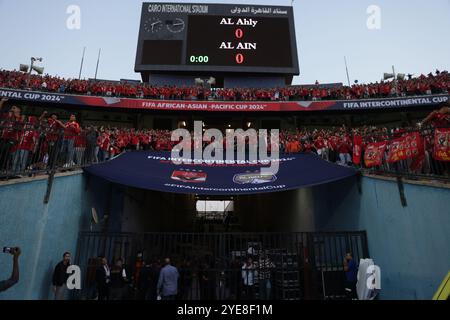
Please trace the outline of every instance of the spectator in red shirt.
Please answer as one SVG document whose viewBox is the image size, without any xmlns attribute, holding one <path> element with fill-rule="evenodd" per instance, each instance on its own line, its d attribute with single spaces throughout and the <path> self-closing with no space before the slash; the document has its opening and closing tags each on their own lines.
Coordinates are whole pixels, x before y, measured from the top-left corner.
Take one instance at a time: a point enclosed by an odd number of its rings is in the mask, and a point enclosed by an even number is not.
<svg viewBox="0 0 450 320">
<path fill-rule="evenodd" d="M 336 162 L 337 158 L 337 147 L 339 140 L 338 136 L 335 134 L 334 134 L 328 139 L 329 149 L 329 161 L 334 162 Z"/>
<path fill-rule="evenodd" d="M 341 135 L 341 138 L 338 144 L 338 150 L 340 162 L 341 165 L 351 165 L 352 161 L 350 153 L 352 151 L 350 142 L 349 141 L 344 135 Z"/>
<path fill-rule="evenodd" d="M 72 114 L 68 122 L 64 126 L 64 138 L 62 147 L 61 154 L 64 160 L 64 167 L 69 167 L 74 165 L 74 147 L 75 137 L 79 135 L 81 131 L 80 125 L 76 121 L 76 116 Z"/>
<path fill-rule="evenodd" d="M 13 147 L 18 143 L 19 135 L 19 129 L 21 129 L 23 124 L 23 117 L 21 114 L 21 109 L 18 107 L 13 105 L 8 112 L 2 112 L 6 103 L 8 99 L 3 97 L 0 101 L 0 130 L 1 134 L 0 141 L 0 168 L 5 169 L 9 169 L 11 164 L 12 158 L 11 152 Z"/>
<path fill-rule="evenodd" d="M 140 139 L 143 151 L 144 150 L 149 150 L 150 146 L 150 135 L 147 133 L 143 133 L 140 137 Z"/>
<path fill-rule="evenodd" d="M 314 148 L 315 148 L 318 155 L 323 159 L 328 160 L 328 151 L 325 144 L 325 141 L 322 135 L 318 135 L 320 136 L 315 140 L 314 144 Z"/>
<path fill-rule="evenodd" d="M 58 154 L 61 149 L 62 136 L 64 125 L 58 118 L 57 114 L 53 113 L 50 116 L 46 121 L 44 120 L 47 114 L 47 111 L 44 111 L 43 115 L 40 118 L 43 127 L 45 127 L 46 134 L 45 135 L 45 146 L 47 150 L 47 154 L 48 160 L 47 160 L 49 168 L 53 168 L 55 161 L 57 160 Z"/>
<path fill-rule="evenodd" d="M 293 153 L 297 153 L 301 152 L 301 145 L 299 140 L 298 139 L 294 139 L 291 144 L 291 150 Z"/>
<path fill-rule="evenodd" d="M 304 143 L 304 147 L 305 153 L 311 153 L 313 149 L 313 145 L 309 139 Z"/>
<path fill-rule="evenodd" d="M 74 141 L 75 155 L 77 167 L 83 165 L 83 156 L 85 153 L 86 148 L 87 144 L 86 132 L 83 130 L 81 130 L 80 134 L 76 136 L 75 137 Z"/>
<path fill-rule="evenodd" d="M 29 121 L 25 125 L 23 129 L 18 131 L 19 139 L 18 144 L 13 147 L 11 151 L 13 154 L 13 173 L 18 174 L 26 170 L 30 153 L 34 151 L 39 134 L 34 128 L 38 120 L 34 117 L 29 117 Z"/>
<path fill-rule="evenodd" d="M 109 132 L 105 130 L 99 135 L 98 139 L 98 143 L 100 150 L 100 154 L 99 161 L 102 162 L 108 160 L 110 156 L 109 152 L 110 150 L 110 144 L 111 140 Z"/>
<path fill-rule="evenodd" d="M 436 110 L 429 114 L 419 125 L 421 126 L 424 124 L 431 122 L 434 128 L 435 127 L 446 127 L 450 125 L 450 102 L 447 102 L 442 108 L 436 111 Z"/>
<path fill-rule="evenodd" d="M 131 138 L 131 142 L 132 150 L 139 150 L 139 145 L 140 141 L 139 140 L 139 135 L 138 137 L 137 133 L 133 133 Z"/>
</svg>

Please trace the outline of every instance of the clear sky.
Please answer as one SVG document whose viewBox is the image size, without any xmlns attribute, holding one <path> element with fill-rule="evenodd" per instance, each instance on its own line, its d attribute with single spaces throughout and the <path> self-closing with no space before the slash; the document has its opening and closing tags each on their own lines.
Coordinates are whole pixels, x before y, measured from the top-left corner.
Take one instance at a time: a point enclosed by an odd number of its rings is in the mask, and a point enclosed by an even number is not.
<svg viewBox="0 0 450 320">
<path fill-rule="evenodd" d="M 398 73 L 428 73 L 436 68 L 450 70 L 450 0 L 308 0 L 295 0 L 293 4 L 295 13 L 296 30 L 301 76 L 294 78 L 294 83 L 333 82 L 346 82 L 344 56 L 347 56 L 351 81 L 357 79 L 361 82 L 379 81 L 384 72 L 389 72 L 394 64 Z M 142 0 L 0 0 L 0 69 L 17 69 L 20 63 L 29 63 L 30 56 L 42 56 L 46 74 L 77 78 L 83 47 L 87 48 L 82 78 L 94 77 L 98 49 L 102 47 L 102 58 L 100 64 L 98 78 L 117 80 L 121 78 L 141 79 L 134 71 L 134 66 Z M 81 29 L 69 30 L 65 24 L 69 16 L 66 12 L 68 5 L 78 5 L 81 10 Z M 380 29 L 369 30 L 366 23 L 369 17 L 366 11 L 370 5 L 377 5 L 381 10 Z M 274 1 L 265 0 L 253 1 L 249 0 L 242 3 L 269 5 L 290 5 L 292 0 Z M 237 1 L 216 1 L 177 1 L 181 2 L 215 3 L 241 3 Z"/>
</svg>

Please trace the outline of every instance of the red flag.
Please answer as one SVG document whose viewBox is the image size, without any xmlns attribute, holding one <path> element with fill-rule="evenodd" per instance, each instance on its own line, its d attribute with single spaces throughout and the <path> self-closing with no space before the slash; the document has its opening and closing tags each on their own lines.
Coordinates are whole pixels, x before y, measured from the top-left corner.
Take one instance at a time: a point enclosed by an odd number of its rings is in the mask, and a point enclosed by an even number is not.
<svg viewBox="0 0 450 320">
<path fill-rule="evenodd" d="M 442 161 L 446 161 L 446 162 L 450 161 L 450 128 L 436 128 L 435 130 L 434 147 L 433 157 L 435 160 Z"/>
<path fill-rule="evenodd" d="M 414 132 L 403 136 L 403 137 L 392 140 L 389 145 L 389 151 L 387 159 L 387 163 L 392 163 L 404 160 L 418 156 L 419 154 L 420 135 L 418 132 Z"/>
<path fill-rule="evenodd" d="M 418 153 L 417 154 L 410 165 L 410 170 L 414 172 L 414 171 L 418 171 L 423 167 L 425 159 L 425 147 L 424 140 L 420 135 L 419 133 L 416 133 L 417 147 L 416 149 L 411 149 L 414 155 L 416 151 Z"/>
<path fill-rule="evenodd" d="M 361 161 L 361 155 L 363 139 L 361 135 L 354 135 L 353 148 L 353 155 L 352 159 L 353 164 L 359 165 Z"/>
<path fill-rule="evenodd" d="M 365 166 L 369 168 L 372 167 L 381 165 L 385 150 L 387 145 L 387 144 L 386 140 L 382 142 L 372 143 L 368 145 L 367 146 L 364 155 L 364 160 Z"/>
</svg>

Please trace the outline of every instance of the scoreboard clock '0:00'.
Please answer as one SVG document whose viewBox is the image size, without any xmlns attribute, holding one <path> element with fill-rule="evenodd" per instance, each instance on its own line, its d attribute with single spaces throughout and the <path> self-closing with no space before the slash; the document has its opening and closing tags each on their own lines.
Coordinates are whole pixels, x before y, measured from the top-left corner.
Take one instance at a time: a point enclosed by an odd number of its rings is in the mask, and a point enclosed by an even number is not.
<svg viewBox="0 0 450 320">
<path fill-rule="evenodd" d="M 207 56 L 197 56 L 193 55 L 189 57 L 190 64 L 191 63 L 199 63 L 208 64 L 209 60 L 209 57 Z"/>
</svg>

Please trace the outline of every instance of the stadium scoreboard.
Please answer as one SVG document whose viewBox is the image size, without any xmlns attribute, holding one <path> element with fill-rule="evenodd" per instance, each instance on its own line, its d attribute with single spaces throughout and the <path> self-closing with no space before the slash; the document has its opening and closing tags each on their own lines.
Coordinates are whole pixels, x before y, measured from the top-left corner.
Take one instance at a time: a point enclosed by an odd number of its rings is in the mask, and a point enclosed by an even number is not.
<svg viewBox="0 0 450 320">
<path fill-rule="evenodd" d="M 191 72 L 270 73 L 298 75 L 299 71 L 294 22 L 292 7 L 280 6 L 233 5 L 223 4 L 187 4 L 165 3 L 143 3 L 136 58 L 135 71 L 140 72 L 156 71 Z"/>
</svg>

